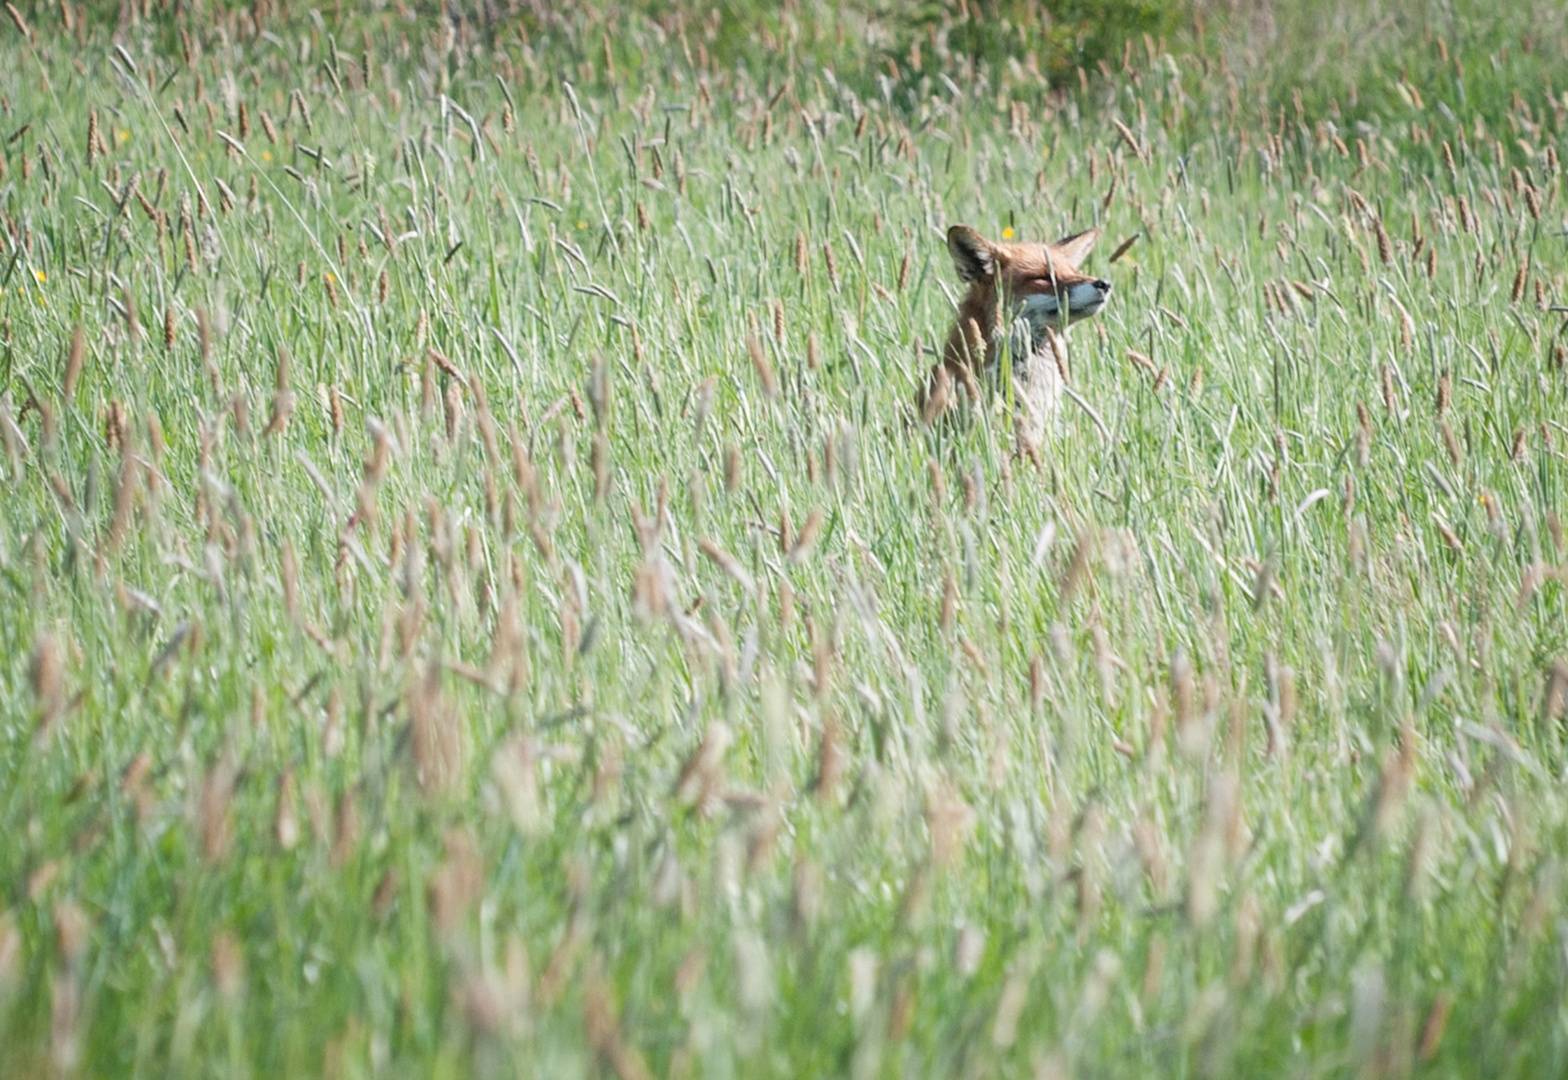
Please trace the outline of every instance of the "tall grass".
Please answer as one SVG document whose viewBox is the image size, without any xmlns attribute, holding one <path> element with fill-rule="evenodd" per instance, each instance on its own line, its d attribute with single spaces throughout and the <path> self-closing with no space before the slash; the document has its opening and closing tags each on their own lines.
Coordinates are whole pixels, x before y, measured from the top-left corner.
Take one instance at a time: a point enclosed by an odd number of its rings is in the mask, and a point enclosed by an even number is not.
<svg viewBox="0 0 1568 1080">
<path fill-rule="evenodd" d="M 717 1076 L 1556 1075 L 1565 1069 L 1564 718 L 1568 663 L 1563 541 L 1565 28 L 1561 11 L 1432 6 L 1429 31 L 1349 5 L 1259 19 L 1208 11 L 1204 40 L 1147 41 L 1062 90 L 1026 61 L 988 65 L 947 50 L 947 29 L 871 72 L 821 62 L 826 41 L 786 9 L 760 59 L 728 66 L 703 53 L 704 22 L 588 14 L 497 23 L 261 12 L 144 20 L 132 4 L 114 37 L 70 7 L 22 13 L 4 42 L 0 352 L 0 1052 L 7 1074 Z M 1115 282 L 1110 307 L 1071 333 L 1074 394 L 1037 458 L 1018 448 L 1000 402 L 965 427 L 923 428 L 912 403 L 952 317 L 947 224 L 1031 239 L 1104 227 L 1093 271 Z M 1375 27 L 1338 54 L 1327 29 Z"/>
</svg>

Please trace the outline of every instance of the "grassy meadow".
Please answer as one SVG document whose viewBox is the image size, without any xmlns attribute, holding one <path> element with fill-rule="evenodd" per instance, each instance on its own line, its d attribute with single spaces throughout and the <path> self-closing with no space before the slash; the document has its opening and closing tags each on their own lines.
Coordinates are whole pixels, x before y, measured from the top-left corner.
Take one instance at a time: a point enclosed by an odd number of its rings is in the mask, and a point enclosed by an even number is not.
<svg viewBox="0 0 1568 1080">
<path fill-rule="evenodd" d="M 6 1077 L 1548 1077 L 1568 1072 L 1568 562 L 1561 519 L 1568 510 L 1568 20 L 1551 2 L 1201 4 L 1076 67 L 1028 4 L 996 1 L 857 13 L 803 0 L 778 8 L 533 6 L 496 21 L 395 8 L 24 5 L 0 20 L 0 1064 Z M 965 426 L 923 427 L 913 406 L 959 289 L 943 239 L 952 222 L 1024 240 L 1104 228 L 1086 269 L 1115 283 L 1106 311 L 1071 331 L 1072 394 L 1043 446 L 1019 446 L 1000 398 Z"/>
</svg>

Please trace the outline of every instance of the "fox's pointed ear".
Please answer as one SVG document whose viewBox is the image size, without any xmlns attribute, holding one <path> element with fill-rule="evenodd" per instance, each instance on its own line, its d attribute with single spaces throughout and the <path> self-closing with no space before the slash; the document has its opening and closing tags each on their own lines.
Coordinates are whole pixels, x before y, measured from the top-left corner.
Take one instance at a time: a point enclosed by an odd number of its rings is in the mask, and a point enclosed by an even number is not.
<svg viewBox="0 0 1568 1080">
<path fill-rule="evenodd" d="M 995 270 L 995 256 L 991 244 L 974 229 L 966 225 L 954 225 L 948 230 L 947 241 L 949 250 L 960 278 L 965 282 L 975 282 L 991 278 Z"/>
<path fill-rule="evenodd" d="M 1048 246 L 1053 259 L 1063 261 L 1074 270 L 1078 269 L 1082 261 L 1094 246 L 1101 232 L 1100 228 L 1093 228 L 1062 239 Z"/>
</svg>

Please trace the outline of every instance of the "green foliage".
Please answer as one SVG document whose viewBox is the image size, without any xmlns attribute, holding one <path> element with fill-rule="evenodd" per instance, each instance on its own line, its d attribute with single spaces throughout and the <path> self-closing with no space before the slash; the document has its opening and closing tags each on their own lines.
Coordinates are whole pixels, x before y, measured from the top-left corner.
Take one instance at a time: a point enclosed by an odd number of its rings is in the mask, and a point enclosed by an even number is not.
<svg viewBox="0 0 1568 1080">
<path fill-rule="evenodd" d="M 1277 8 L 1274 28 L 1210 18 L 1202 43 L 1103 18 L 1124 44 L 1093 44 L 1093 12 L 999 5 L 961 10 L 536 7 L 438 20 L 432 9 L 118 11 L 68 32 L 58 6 L 23 9 L 34 35 L 0 42 L 0 814 L 0 1058 L 5 1076 L 1560 1076 L 1568 1069 L 1564 963 L 1568 649 L 1564 172 L 1568 38 L 1559 13 L 1498 10 L 1432 3 L 1424 21 L 1353 6 Z M 958 423 L 922 426 L 913 401 L 953 320 L 947 225 L 1025 240 L 1103 228 L 1089 269 L 1115 283 L 1107 310 L 1071 331 L 1069 397 L 1042 447 L 1022 446 L 997 394 Z M 1065 80 L 1051 74 L 1050 32 L 1078 21 Z"/>
<path fill-rule="evenodd" d="M 988 70 L 999 70 L 1010 60 L 1034 63 L 1055 86 L 1077 85 L 1081 71 L 1096 75 L 1122 65 L 1127 48 L 1133 45 L 1143 49 L 1144 38 L 1158 39 L 1175 28 L 1183 8 L 1171 0 L 982 0 L 966 3 L 894 4 L 886 13 L 891 23 L 903 26 L 910 42 L 944 35 L 952 52 Z"/>
</svg>

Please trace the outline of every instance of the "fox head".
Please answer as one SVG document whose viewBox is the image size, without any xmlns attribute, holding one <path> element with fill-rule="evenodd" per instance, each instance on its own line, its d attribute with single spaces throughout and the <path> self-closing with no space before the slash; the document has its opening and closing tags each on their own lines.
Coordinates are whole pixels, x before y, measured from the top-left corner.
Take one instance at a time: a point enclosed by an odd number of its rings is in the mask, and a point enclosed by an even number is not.
<svg viewBox="0 0 1568 1080">
<path fill-rule="evenodd" d="M 947 234 L 948 247 L 960 278 L 970 287 L 965 307 L 993 307 L 1003 325 L 1026 317 L 1039 339 L 1050 329 L 1094 315 L 1105 303 L 1112 289 L 1109 282 L 1080 273 L 1079 266 L 1098 238 L 1100 229 L 1090 229 L 1049 244 L 992 242 L 967 225 L 954 225 Z"/>
</svg>

